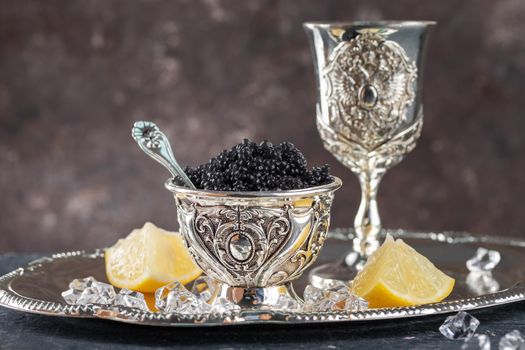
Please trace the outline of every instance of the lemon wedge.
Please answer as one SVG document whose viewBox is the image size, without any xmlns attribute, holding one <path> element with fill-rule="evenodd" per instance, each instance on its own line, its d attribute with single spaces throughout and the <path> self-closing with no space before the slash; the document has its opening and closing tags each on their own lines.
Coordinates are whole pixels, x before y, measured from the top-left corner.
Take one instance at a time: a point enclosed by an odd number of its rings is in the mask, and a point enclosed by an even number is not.
<svg viewBox="0 0 525 350">
<path fill-rule="evenodd" d="M 110 283 L 120 288 L 125 288 L 146 293 L 152 293 L 157 289 L 171 282 L 176 281 L 186 284 L 197 278 L 202 272 L 194 263 L 185 246 L 181 235 L 177 233 L 163 230 L 150 223 L 146 222 L 142 228 L 133 230 L 126 238 L 120 240 L 113 246 L 107 249 L 105 253 L 105 260 L 106 274 Z"/>
<path fill-rule="evenodd" d="M 371 255 L 363 268 L 352 282 L 352 290 L 355 294 L 367 300 L 370 308 L 407 306 L 418 305 L 437 302 L 441 301 L 451 293 L 454 286 L 455 280 L 438 269 L 426 258 L 400 239 L 394 240 L 389 234 L 382 246 Z"/>
</svg>

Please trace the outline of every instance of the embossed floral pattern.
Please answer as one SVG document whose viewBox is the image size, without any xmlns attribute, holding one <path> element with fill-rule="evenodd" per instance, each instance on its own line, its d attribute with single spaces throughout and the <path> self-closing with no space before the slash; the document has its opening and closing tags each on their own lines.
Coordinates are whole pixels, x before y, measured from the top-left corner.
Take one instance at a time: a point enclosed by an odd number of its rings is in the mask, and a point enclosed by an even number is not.
<svg viewBox="0 0 525 350">
<path fill-rule="evenodd" d="M 417 76 L 417 68 L 414 62 L 409 61 L 403 48 L 393 41 L 386 40 L 377 34 L 369 33 L 364 33 L 348 41 L 340 43 L 333 52 L 330 58 L 330 62 L 324 71 L 323 76 L 327 85 L 326 93 L 330 114 L 331 124 L 335 126 L 335 131 L 357 142 L 370 151 L 390 139 L 404 122 L 407 108 L 414 101 L 414 82 Z"/>
<path fill-rule="evenodd" d="M 300 276 L 303 271 L 315 261 L 322 247 L 328 228 L 330 208 L 334 193 L 328 191 L 313 198 L 310 204 L 296 207 L 293 202 L 286 200 L 260 206 L 252 204 L 240 205 L 225 205 L 223 201 L 218 201 L 208 198 L 177 198 L 178 218 L 181 225 L 181 231 L 188 244 L 188 250 L 196 262 L 210 277 L 233 286 L 259 287 L 283 284 Z"/>
</svg>

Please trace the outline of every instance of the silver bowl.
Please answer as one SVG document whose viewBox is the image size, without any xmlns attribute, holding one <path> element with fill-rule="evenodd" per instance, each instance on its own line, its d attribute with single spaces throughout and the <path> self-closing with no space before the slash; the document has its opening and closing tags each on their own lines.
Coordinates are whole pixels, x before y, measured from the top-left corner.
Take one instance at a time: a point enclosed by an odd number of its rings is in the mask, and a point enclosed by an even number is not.
<svg viewBox="0 0 525 350">
<path fill-rule="evenodd" d="M 164 186 L 174 194 L 176 203 L 180 228 L 188 249 L 197 264 L 208 276 L 220 282 L 226 287 L 222 294 L 233 294 L 226 297 L 235 302 L 248 299 L 251 304 L 269 304 L 268 300 L 284 294 L 297 298 L 289 282 L 298 278 L 316 259 L 322 247 L 329 227 L 330 211 L 334 193 L 341 185 L 341 180 L 334 177 L 333 181 L 326 185 L 297 190 L 269 192 L 228 192 L 197 190 L 175 185 L 171 179 Z M 259 300 L 251 300 L 255 294 Z"/>
</svg>

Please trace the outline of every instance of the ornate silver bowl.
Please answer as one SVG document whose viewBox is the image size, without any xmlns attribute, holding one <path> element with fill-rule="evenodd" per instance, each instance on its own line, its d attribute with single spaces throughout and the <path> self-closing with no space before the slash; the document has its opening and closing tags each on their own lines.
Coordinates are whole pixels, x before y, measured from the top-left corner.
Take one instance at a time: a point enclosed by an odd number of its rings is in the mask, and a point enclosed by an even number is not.
<svg viewBox="0 0 525 350">
<path fill-rule="evenodd" d="M 341 179 L 335 178 L 331 183 L 321 186 L 298 190 L 271 192 L 227 192 L 196 190 L 175 185 L 171 179 L 165 185 L 174 195 L 177 207 L 180 230 L 185 239 L 189 251 L 195 261 L 206 274 L 222 283 L 223 288 L 219 295 L 246 307 L 272 306 L 281 294 L 298 299 L 289 282 L 299 277 L 316 259 L 323 245 L 329 227 L 330 209 L 334 193 L 341 185 Z"/>
<path fill-rule="evenodd" d="M 300 301 L 289 282 L 299 277 L 316 259 L 324 242 L 328 229 L 333 194 L 341 185 L 341 180 L 335 177 L 330 184 L 298 190 L 271 192 L 227 192 L 198 190 L 177 163 L 167 138 L 153 122 L 139 121 L 134 124 L 132 136 L 144 152 L 167 168 L 174 177 L 164 185 L 174 194 L 177 206 L 178 219 L 185 243 L 194 260 L 208 276 L 221 283 L 209 302 L 213 303 L 218 298 L 227 300 L 248 309 L 272 308 L 284 300 Z M 180 178 L 186 186 L 179 186 L 174 183 L 174 178 Z"/>
</svg>

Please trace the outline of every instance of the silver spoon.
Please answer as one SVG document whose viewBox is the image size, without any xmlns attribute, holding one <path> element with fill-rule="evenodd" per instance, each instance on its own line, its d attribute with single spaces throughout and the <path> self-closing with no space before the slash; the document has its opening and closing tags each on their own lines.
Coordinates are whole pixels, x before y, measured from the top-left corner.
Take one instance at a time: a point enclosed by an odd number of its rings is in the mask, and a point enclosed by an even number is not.
<svg viewBox="0 0 525 350">
<path fill-rule="evenodd" d="M 134 139 L 145 153 L 157 161 L 170 171 L 174 178 L 178 176 L 182 179 L 186 186 L 192 189 L 197 189 L 175 159 L 169 141 L 165 135 L 158 127 L 155 123 L 148 121 L 136 121 L 132 129 L 132 136 Z"/>
</svg>

